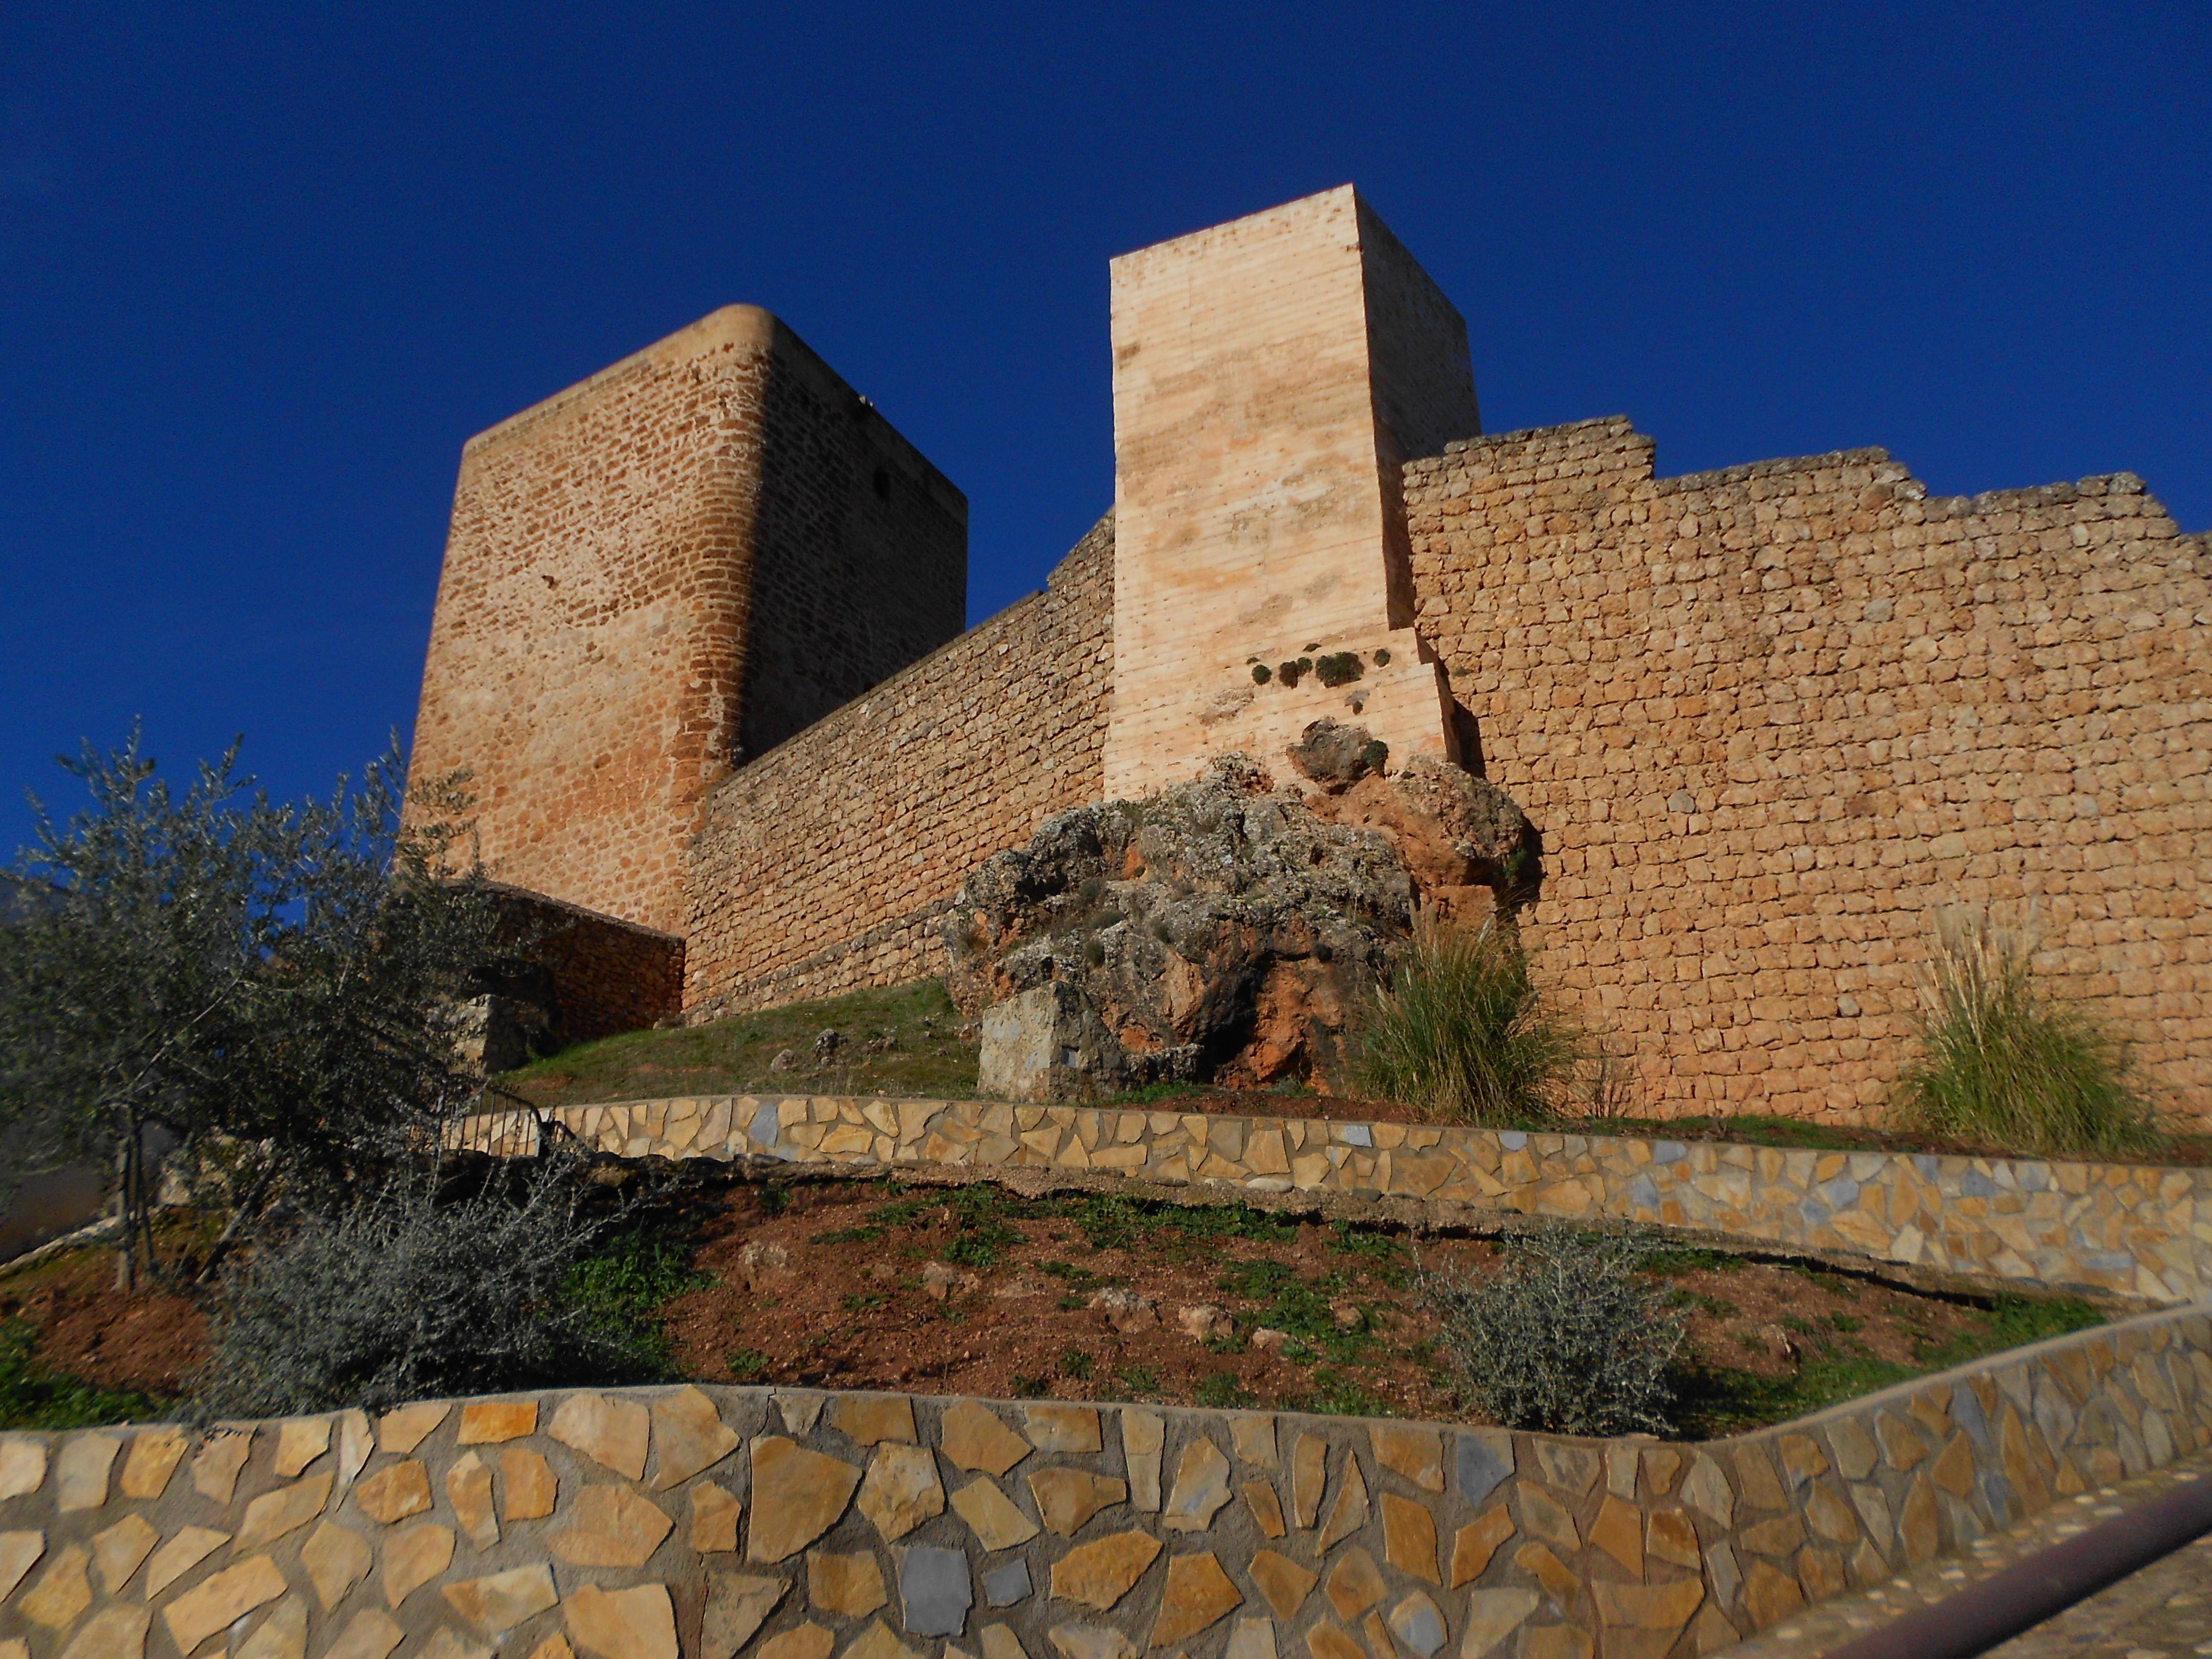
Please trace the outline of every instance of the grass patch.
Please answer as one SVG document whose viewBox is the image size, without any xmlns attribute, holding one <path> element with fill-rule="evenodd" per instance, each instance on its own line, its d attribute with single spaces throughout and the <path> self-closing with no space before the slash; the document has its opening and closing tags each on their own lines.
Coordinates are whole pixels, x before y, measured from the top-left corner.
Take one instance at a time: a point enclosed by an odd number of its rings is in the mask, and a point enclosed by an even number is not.
<svg viewBox="0 0 2212 1659">
<path fill-rule="evenodd" d="M 1214 1409 L 1243 1409 L 1257 1404 L 1256 1399 L 1231 1372 L 1215 1372 L 1205 1376 L 1196 1387 L 1193 1396 L 1199 1406 Z"/>
<path fill-rule="evenodd" d="M 1237 1264 L 1218 1281 L 1220 1290 L 1264 1304 L 1252 1317 L 1254 1324 L 1283 1330 L 1309 1357 L 1322 1356 L 1338 1364 L 1357 1364 L 1369 1339 L 1364 1328 L 1342 1329 L 1337 1326 L 1330 1303 L 1346 1288 L 1341 1275 L 1326 1274 L 1316 1279 L 1306 1279 L 1285 1263 L 1263 1261 Z"/>
<path fill-rule="evenodd" d="M 1364 1417 L 1384 1417 L 1397 1414 L 1390 1403 L 1366 1388 L 1364 1384 L 1327 1366 L 1316 1366 L 1310 1376 L 1310 1391 L 1301 1399 L 1285 1402 L 1285 1408 L 1316 1413 Z"/>
<path fill-rule="evenodd" d="M 1708 1364 L 1681 1366 L 1674 1376 L 1676 1429 L 1686 1435 L 1716 1437 L 1794 1418 L 1995 1353 L 2103 1324 L 2105 1316 L 2092 1304 L 2077 1297 L 2027 1297 L 2003 1295 L 1978 1316 L 1978 1328 L 1960 1332 L 1942 1343 L 1922 1343 L 1911 1364 L 1879 1358 L 1865 1352 L 1845 1329 L 1824 1331 L 1805 1321 L 1784 1321 L 1807 1338 L 1804 1358 L 1794 1375 L 1778 1377 Z"/>
<path fill-rule="evenodd" d="M 65 1430 L 125 1422 L 155 1420 L 166 1413 L 168 1403 L 137 1392 L 106 1389 L 69 1376 L 47 1373 L 36 1364 L 38 1331 L 21 1316 L 0 1320 L 0 1430 Z"/>
<path fill-rule="evenodd" d="M 1893 1115 L 1907 1130 L 1991 1144 L 2038 1155 L 2140 1153 L 2160 1143 L 2156 1118 L 2124 1043 L 2083 1011 L 2047 1000 L 2035 984 L 2031 961 L 2034 940 L 2028 932 L 1998 926 L 1984 911 L 1951 911 L 1939 915 L 1932 957 L 1922 977 L 1917 1054 L 1899 1081 Z"/>
<path fill-rule="evenodd" d="M 1698 1271 L 1732 1272 L 1741 1270 L 1748 1264 L 1743 1257 L 1727 1252 L 1699 1248 L 1652 1249 L 1642 1257 L 1640 1267 L 1645 1271 L 1668 1278 Z"/>
<path fill-rule="evenodd" d="M 1330 1223 L 1332 1234 L 1328 1249 L 1334 1254 L 1351 1256 L 1365 1263 L 1374 1277 L 1393 1288 L 1402 1286 L 1412 1275 L 1412 1260 L 1403 1243 L 1389 1233 L 1339 1220 Z"/>
<path fill-rule="evenodd" d="M 590 1323 L 623 1355 L 622 1370 L 636 1372 L 640 1380 L 657 1380 L 668 1375 L 672 1351 L 659 1317 L 665 1304 L 684 1292 L 713 1282 L 709 1277 L 691 1269 L 689 1231 L 644 1225 L 616 1233 L 570 1271 L 565 1287 L 567 1296 L 587 1309 Z"/>
<path fill-rule="evenodd" d="M 948 1262 L 978 1269 L 994 1266 L 1003 1250 L 1023 1241 L 1024 1234 L 1012 1224 L 1011 1217 L 1026 1213 L 1031 1207 L 989 1184 L 977 1184 L 954 1189 L 947 1201 L 958 1230 L 942 1254 Z"/>
<path fill-rule="evenodd" d="M 1161 1081 L 1145 1085 L 1139 1088 L 1116 1092 L 1106 1097 L 1106 1103 L 1122 1105 L 1148 1105 L 1184 1098 L 1206 1091 L 1201 1085 L 1188 1082 Z"/>
<path fill-rule="evenodd" d="M 1290 1243 L 1297 1238 L 1297 1225 L 1244 1205 L 1190 1206 L 1133 1200 L 1121 1194 L 1092 1194 L 1060 1204 L 1057 1211 L 1073 1222 L 1093 1249 L 1133 1249 L 1142 1243 L 1157 1243 L 1162 1233 L 1175 1234 L 1184 1245 L 1194 1247 L 1214 1241 L 1237 1237 L 1273 1243 Z"/>
<path fill-rule="evenodd" d="M 1121 1367 L 1116 1372 L 1115 1380 L 1130 1400 L 1146 1400 L 1155 1396 L 1161 1391 L 1162 1382 L 1158 1373 L 1152 1368 L 1139 1365 Z"/>
<path fill-rule="evenodd" d="M 725 1093 L 817 1093 L 971 1097 L 976 1093 L 977 1045 L 959 1036 L 961 1018 L 938 980 L 800 1003 L 697 1026 L 631 1032 L 573 1047 L 499 1078 L 501 1086 L 539 1105 Z M 836 1030 L 842 1038 L 827 1061 L 817 1063 L 813 1044 L 823 1030 Z M 796 1064 L 783 1072 L 770 1070 L 778 1054 L 788 1049 Z M 871 1048 L 888 1037 L 892 1046 Z"/>
</svg>

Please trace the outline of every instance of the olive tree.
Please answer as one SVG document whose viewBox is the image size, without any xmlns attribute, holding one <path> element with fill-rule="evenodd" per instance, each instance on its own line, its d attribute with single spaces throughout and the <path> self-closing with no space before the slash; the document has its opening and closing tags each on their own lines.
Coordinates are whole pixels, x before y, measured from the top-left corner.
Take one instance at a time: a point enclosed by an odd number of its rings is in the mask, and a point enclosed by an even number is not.
<svg viewBox="0 0 2212 1659">
<path fill-rule="evenodd" d="M 276 803 L 237 771 L 237 744 L 178 790 L 160 775 L 135 730 L 122 748 L 61 761 L 89 792 L 89 805 L 60 824 L 33 798 L 38 838 L 19 858 L 11 918 L 0 930 L 0 1184 L 62 1163 L 100 1158 L 115 1167 L 125 1235 L 118 1280 L 154 1262 L 147 1136 L 158 1127 L 177 1142 L 176 1167 L 219 1191 L 234 1231 L 276 1204 L 313 1209 L 379 1180 L 393 1158 L 428 1146 L 480 1088 L 455 1046 L 476 973 L 515 944 L 468 848 L 459 780 L 418 795 L 403 822 L 404 769 L 395 747 L 324 799 Z"/>
</svg>

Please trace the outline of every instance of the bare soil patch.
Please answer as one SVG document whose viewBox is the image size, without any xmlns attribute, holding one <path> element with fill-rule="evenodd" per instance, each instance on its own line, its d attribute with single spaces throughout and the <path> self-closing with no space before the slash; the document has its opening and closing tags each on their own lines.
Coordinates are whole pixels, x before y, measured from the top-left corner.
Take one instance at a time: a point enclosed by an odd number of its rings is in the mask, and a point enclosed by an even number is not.
<svg viewBox="0 0 2212 1659">
<path fill-rule="evenodd" d="M 164 1397 L 179 1395 L 206 1350 L 204 1312 L 192 1297 L 169 1291 L 124 1295 L 114 1290 L 112 1252 L 89 1249 L 67 1251 L 0 1277 L 0 1322 L 21 1321 L 35 1337 L 35 1367 L 41 1372 L 66 1376 L 95 1388 Z"/>
<path fill-rule="evenodd" d="M 1419 1284 L 1423 1272 L 1492 1274 L 1509 1246 L 1469 1237 L 1413 1239 L 1376 1225 L 1288 1218 L 1237 1205 L 1188 1207 L 1098 1193 L 1026 1200 L 992 1185 L 906 1188 L 895 1182 L 799 1182 L 788 1185 L 680 1183 L 646 1199 L 601 1271 L 644 1339 L 636 1382 L 666 1377 L 1028 1398 L 1126 1400 L 1468 1419 L 1436 1347 L 1437 1317 Z M 1645 1264 L 1687 1316 L 1689 1348 L 1678 1374 L 1677 1431 L 1705 1435 L 1785 1419 L 1978 1355 L 2097 1322 L 2096 1310 L 2064 1297 L 1974 1305 L 1831 1271 L 1692 1249 L 1657 1251 Z M 110 1251 L 82 1249 L 0 1274 L 0 1422 L 60 1425 L 146 1416 L 183 1394 L 207 1349 L 205 1305 L 178 1290 L 118 1294 Z"/>
</svg>

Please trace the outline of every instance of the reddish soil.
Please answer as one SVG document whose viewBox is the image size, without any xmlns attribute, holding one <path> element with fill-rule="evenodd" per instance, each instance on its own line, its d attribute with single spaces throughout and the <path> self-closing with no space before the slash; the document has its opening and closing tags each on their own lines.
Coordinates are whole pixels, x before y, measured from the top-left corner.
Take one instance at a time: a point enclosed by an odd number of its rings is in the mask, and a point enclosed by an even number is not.
<svg viewBox="0 0 2212 1659">
<path fill-rule="evenodd" d="M 779 1213 L 763 1208 L 757 1189 L 736 1188 L 702 1228 L 696 1265 L 715 1281 L 668 1304 L 665 1323 L 687 1376 L 1017 1397 L 1115 1398 L 1463 1416 L 1431 1346 L 1437 1322 L 1410 1282 L 1411 1249 L 1387 1235 L 1282 1222 L 1272 1239 L 1208 1229 L 1202 1212 L 1186 1232 L 1169 1212 L 1119 1240 L 1094 1249 L 1078 1200 L 1000 1209 L 1000 1239 L 987 1265 L 959 1266 L 960 1242 L 975 1237 L 942 1194 L 926 1192 L 889 1206 L 884 1190 L 842 1184 L 793 1189 Z M 1694 1257 L 1666 1274 L 1690 1312 L 1691 1348 L 1708 1365 L 1783 1381 L 1797 1371 L 1796 1351 L 1818 1353 L 1838 1343 L 1857 1357 L 1915 1365 L 1921 1349 L 1981 1330 L 1978 1310 L 1881 1285 L 1751 1262 L 1700 1266 Z M 1481 1275 L 1497 1259 L 1496 1248 L 1482 1241 L 1431 1240 L 1419 1245 L 1421 1266 Z M 1119 1330 L 1088 1300 L 1103 1289 L 1130 1291 L 1154 1304 L 1157 1322 Z M 1208 1343 L 1180 1329 L 1180 1311 L 1207 1304 L 1229 1311 L 1237 1335 Z M 1253 1344 L 1254 1330 L 1285 1327 L 1312 1346 L 1300 1357 Z M 747 1273 L 746 1245 L 781 1248 L 781 1263 Z M 939 1299 L 925 1281 L 933 1263 L 961 1275 Z"/>
<path fill-rule="evenodd" d="M 204 1312 L 190 1297 L 159 1291 L 125 1295 L 114 1291 L 114 1255 L 106 1250 L 72 1250 L 0 1278 L 0 1319 L 21 1316 L 39 1333 L 33 1364 L 38 1371 L 73 1377 L 103 1388 L 169 1396 L 182 1393 L 189 1374 L 204 1356 L 206 1334 Z"/>
</svg>

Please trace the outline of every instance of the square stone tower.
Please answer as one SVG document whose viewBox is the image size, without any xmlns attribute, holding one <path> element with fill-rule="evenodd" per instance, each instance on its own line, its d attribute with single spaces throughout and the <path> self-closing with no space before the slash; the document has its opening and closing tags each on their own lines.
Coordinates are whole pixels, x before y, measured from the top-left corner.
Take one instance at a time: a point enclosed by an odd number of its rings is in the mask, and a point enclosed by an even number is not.
<svg viewBox="0 0 2212 1659">
<path fill-rule="evenodd" d="M 1413 632 L 1408 545 L 1399 483 L 1402 463 L 1480 432 L 1465 324 L 1455 307 L 1350 185 L 1117 258 L 1110 276 L 1116 471 L 1115 696 L 1104 758 L 1108 797 L 1133 797 L 1194 776 L 1208 757 L 1242 749 L 1281 775 L 1285 745 L 1323 715 L 1363 725 L 1389 746 L 1392 769 L 1411 756 L 1455 754 L 1449 691 L 1435 657 Z"/>
<path fill-rule="evenodd" d="M 708 792 L 731 771 L 957 635 L 965 625 L 966 498 L 791 331 L 764 310 L 725 308 L 473 439 L 465 447 L 416 726 L 411 781 L 468 770 L 484 855 L 501 880 L 665 932 L 683 927 L 684 857 Z"/>
</svg>

